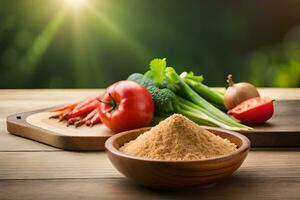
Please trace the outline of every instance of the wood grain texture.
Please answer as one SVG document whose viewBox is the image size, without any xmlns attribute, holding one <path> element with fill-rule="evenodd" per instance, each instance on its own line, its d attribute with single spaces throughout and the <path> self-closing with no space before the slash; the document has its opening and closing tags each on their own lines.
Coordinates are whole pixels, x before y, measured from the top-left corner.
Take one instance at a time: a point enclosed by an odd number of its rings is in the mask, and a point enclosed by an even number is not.
<svg viewBox="0 0 300 200">
<path fill-rule="evenodd" d="M 74 152 L 61 151 L 57 152 L 0 152 L 0 179 L 52 179 L 75 178 L 100 178 L 123 177 L 112 165 L 109 161 L 105 153 L 101 152 Z M 250 151 L 247 158 L 239 170 L 234 174 L 240 174 L 243 176 L 248 176 L 254 178 L 278 178 L 283 177 L 296 178 L 300 178 L 300 149 L 295 149 L 292 151 L 282 151 L 274 149 L 266 151 L 262 150 L 258 151 Z"/>
<path fill-rule="evenodd" d="M 175 192 L 166 192 L 149 190 L 138 186 L 125 178 L 112 167 L 105 154 L 100 152 L 92 152 L 86 153 L 61 151 L 42 144 L 8 134 L 6 130 L 5 119 L 8 115 L 66 103 L 96 94 L 99 90 L 70 90 L 0 90 L 0 178 L 0 200 L 17 199 L 61 199 L 65 200 L 70 199 L 172 199 L 222 199 L 226 200 L 237 199 L 273 199 L 277 200 L 288 199 L 299 199 L 300 193 L 299 187 L 300 183 L 300 148 L 261 148 L 253 149 L 239 170 L 222 183 L 210 188 L 203 189 L 199 188 Z M 282 89 L 267 88 L 259 90 L 263 96 L 270 96 L 276 99 L 300 99 L 300 88 Z"/>
<path fill-rule="evenodd" d="M 290 146 L 288 147 L 300 146 L 300 100 L 279 100 L 274 102 L 274 106 L 275 110 L 273 117 L 265 124 L 253 125 L 249 125 L 255 129 L 248 131 L 242 133 L 249 138 L 252 144 L 252 147 L 271 147 Z"/>
<path fill-rule="evenodd" d="M 0 152 L 0 179 L 44 179 L 67 178 L 96 178 L 117 177 L 121 176 L 112 166 L 104 153 L 98 152 L 72 152 L 63 151 L 59 152 Z"/>
<path fill-rule="evenodd" d="M 142 200 L 179 199 L 195 199 L 216 200 L 220 199 L 225 200 L 232 200 L 236 199 L 249 200 L 261 199 L 266 200 L 281 200 L 285 199 L 292 200 L 299 200 L 299 192 L 300 178 L 268 178 L 252 177 L 236 174 L 225 180 L 221 183 L 209 188 L 201 188 L 197 187 L 179 191 L 164 191 L 152 190 L 141 187 L 124 178 L 118 179 L 89 179 L 35 180 L 0 180 L 0 197 L 6 197 L 5 200 L 30 200 L 34 199 L 55 200 L 64 200 L 69 199 L 76 200 L 87 199 L 91 200 L 108 199 L 136 200 L 144 199 Z"/>
<path fill-rule="evenodd" d="M 286 133 L 291 132 L 296 133 L 300 133 L 300 100 L 279 100 L 274 102 L 274 107 L 275 109 L 273 117 L 266 123 L 262 124 L 255 125 L 251 125 L 255 128 L 249 132 L 271 133 L 269 132 Z"/>
<path fill-rule="evenodd" d="M 8 133 L 6 125 L 6 120 L 2 119 L 1 121 L 0 119 L 0 152 L 12 152 L 31 151 L 60 151 L 60 149 L 39 143 L 32 140 L 21 138 L 23 137 L 16 136 L 9 133 Z"/>
</svg>

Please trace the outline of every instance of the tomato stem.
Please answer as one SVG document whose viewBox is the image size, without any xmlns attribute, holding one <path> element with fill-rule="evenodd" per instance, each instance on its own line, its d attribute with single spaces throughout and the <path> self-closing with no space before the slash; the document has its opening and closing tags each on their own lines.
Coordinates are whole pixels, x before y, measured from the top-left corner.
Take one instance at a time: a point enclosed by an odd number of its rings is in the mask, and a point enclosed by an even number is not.
<svg viewBox="0 0 300 200">
<path fill-rule="evenodd" d="M 100 102 L 107 105 L 110 105 L 111 108 L 105 111 L 105 113 L 111 112 L 111 111 L 115 110 L 118 106 L 117 102 L 115 100 L 110 93 L 107 94 L 110 96 L 111 100 L 107 102 L 108 101 L 104 101 L 100 99 L 99 100 Z"/>
</svg>

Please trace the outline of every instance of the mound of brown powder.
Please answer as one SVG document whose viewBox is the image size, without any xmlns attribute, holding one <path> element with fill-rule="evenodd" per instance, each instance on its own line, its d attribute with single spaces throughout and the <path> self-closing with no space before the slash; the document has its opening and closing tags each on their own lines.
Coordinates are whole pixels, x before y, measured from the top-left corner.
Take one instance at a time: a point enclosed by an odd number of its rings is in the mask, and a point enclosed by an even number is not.
<svg viewBox="0 0 300 200">
<path fill-rule="evenodd" d="M 120 148 L 120 151 L 136 156 L 159 160 L 196 160 L 214 157 L 234 152 L 237 148 L 236 145 L 227 140 L 220 137 L 202 128 L 187 118 L 179 114 L 174 114 L 157 125 L 150 130 L 142 134 L 134 140 L 130 141 Z"/>
</svg>

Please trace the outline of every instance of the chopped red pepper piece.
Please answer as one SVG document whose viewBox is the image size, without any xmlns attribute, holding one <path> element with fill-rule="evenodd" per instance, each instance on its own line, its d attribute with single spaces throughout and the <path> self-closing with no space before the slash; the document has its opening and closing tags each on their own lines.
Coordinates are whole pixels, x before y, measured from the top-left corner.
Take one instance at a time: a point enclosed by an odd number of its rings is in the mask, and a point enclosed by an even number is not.
<svg viewBox="0 0 300 200">
<path fill-rule="evenodd" d="M 274 113 L 274 109 L 273 100 L 268 97 L 263 98 L 261 97 L 254 97 L 243 102 L 234 108 L 228 111 L 228 114 L 232 115 L 234 117 L 242 122 L 247 123 L 263 123 L 270 119 Z"/>
</svg>

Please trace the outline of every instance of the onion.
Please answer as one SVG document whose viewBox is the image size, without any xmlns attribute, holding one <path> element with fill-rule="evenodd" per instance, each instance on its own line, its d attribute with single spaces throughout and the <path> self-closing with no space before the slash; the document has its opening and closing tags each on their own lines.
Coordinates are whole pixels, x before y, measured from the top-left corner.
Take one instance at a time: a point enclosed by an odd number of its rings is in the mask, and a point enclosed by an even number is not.
<svg viewBox="0 0 300 200">
<path fill-rule="evenodd" d="M 229 110 L 235 107 L 242 102 L 246 100 L 251 98 L 260 96 L 258 91 L 256 87 L 253 85 L 249 83 L 244 82 L 238 83 L 235 84 L 232 79 L 232 75 L 230 73 L 227 78 L 228 87 L 225 93 L 224 98 L 224 103 L 225 107 Z"/>
</svg>

